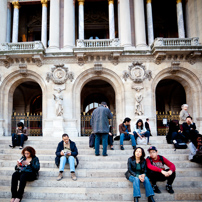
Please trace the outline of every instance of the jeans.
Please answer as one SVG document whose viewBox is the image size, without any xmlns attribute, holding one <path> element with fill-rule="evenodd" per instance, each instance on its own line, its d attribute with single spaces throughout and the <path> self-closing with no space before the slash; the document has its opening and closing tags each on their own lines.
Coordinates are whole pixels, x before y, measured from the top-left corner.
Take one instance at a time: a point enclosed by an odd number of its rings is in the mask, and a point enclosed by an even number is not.
<svg viewBox="0 0 202 202">
<path fill-rule="evenodd" d="M 107 151 L 108 139 L 108 133 L 104 134 L 106 133 L 99 133 L 95 134 L 95 155 L 99 155 L 100 138 L 102 137 L 103 152 L 103 154 L 102 152 L 103 156 L 107 155 Z"/>
<path fill-rule="evenodd" d="M 139 134 L 142 136 L 144 136 L 148 138 L 148 143 L 149 141 L 150 133 L 151 132 L 147 131 L 143 134 Z M 133 132 L 135 139 L 138 137 L 139 137 L 135 131 Z"/>
<path fill-rule="evenodd" d="M 23 134 L 19 135 L 18 135 L 14 133 L 12 135 L 12 145 L 15 146 L 21 145 L 19 146 L 23 147 L 24 143 L 24 142 L 27 138 L 26 135 Z M 15 140 L 17 136 L 18 140 L 17 141 Z"/>
<path fill-rule="evenodd" d="M 65 165 L 67 163 L 69 163 L 70 167 L 70 172 L 75 172 L 75 160 L 73 156 L 69 156 L 68 159 L 66 156 L 62 156 L 61 158 L 60 156 L 60 162 L 59 171 L 64 171 Z"/>
<path fill-rule="evenodd" d="M 110 146 L 113 146 L 113 135 L 108 135 L 108 142 Z"/>
<path fill-rule="evenodd" d="M 136 141 L 134 135 L 129 134 L 127 135 L 123 134 L 125 133 L 121 133 L 120 138 L 120 145 L 123 145 L 123 141 L 129 139 L 131 139 L 132 143 L 132 146 L 136 146 Z"/>
<path fill-rule="evenodd" d="M 35 180 L 36 176 L 36 174 L 32 172 L 14 172 L 12 176 L 11 184 L 11 188 L 12 198 L 17 198 L 22 199 L 22 198 L 26 184 L 27 181 L 31 181 Z M 18 180 L 20 181 L 19 188 L 17 191 L 18 184 Z"/>
<path fill-rule="evenodd" d="M 138 177 L 135 177 L 131 175 L 129 178 L 129 181 L 133 183 L 133 197 L 141 198 L 140 185 L 140 181 Z M 145 187 L 146 197 L 153 196 L 154 196 L 154 192 L 150 182 L 147 176 L 145 176 L 145 179 L 143 183 L 144 187 Z"/>
</svg>

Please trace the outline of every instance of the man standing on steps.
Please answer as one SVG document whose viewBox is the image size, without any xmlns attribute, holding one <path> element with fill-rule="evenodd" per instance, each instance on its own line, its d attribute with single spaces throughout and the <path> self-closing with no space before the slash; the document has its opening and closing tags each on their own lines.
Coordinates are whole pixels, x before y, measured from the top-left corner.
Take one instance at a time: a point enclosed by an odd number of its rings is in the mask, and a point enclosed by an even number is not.
<svg viewBox="0 0 202 202">
<path fill-rule="evenodd" d="M 75 158 L 78 166 L 78 160 L 76 156 L 78 155 L 78 151 L 75 143 L 69 139 L 69 138 L 68 134 L 63 134 L 62 136 L 62 140 L 63 141 L 59 142 L 56 152 L 56 155 L 55 162 L 57 166 L 58 168 L 59 166 L 59 174 L 57 180 L 58 181 L 62 179 L 63 177 L 64 168 L 66 163 L 69 163 L 70 167 L 71 177 L 73 181 L 77 180 L 77 178 L 75 172 Z"/>
<path fill-rule="evenodd" d="M 155 193 L 161 193 L 161 192 L 156 184 L 157 181 L 163 181 L 167 180 L 166 190 L 171 194 L 175 193 L 174 192 L 172 188 L 172 185 L 176 175 L 175 170 L 176 170 L 175 165 L 164 157 L 159 155 L 158 154 L 157 148 L 154 146 L 150 146 L 152 147 L 149 147 L 148 151 L 150 154 L 150 155 L 146 160 L 148 171 L 147 169 L 147 174 L 150 179 L 152 183 L 153 189 Z M 165 164 L 169 169 L 165 169 L 165 165 L 164 167 Z"/>
<path fill-rule="evenodd" d="M 103 156 L 108 156 L 107 153 L 108 138 L 109 130 L 109 123 L 108 119 L 112 119 L 113 117 L 112 113 L 111 112 L 108 107 L 106 102 L 101 102 L 101 105 L 94 110 L 92 116 L 91 123 L 93 131 L 95 134 L 95 155 L 98 156 L 100 155 L 99 152 L 100 139 L 102 136 L 103 152 Z"/>
</svg>

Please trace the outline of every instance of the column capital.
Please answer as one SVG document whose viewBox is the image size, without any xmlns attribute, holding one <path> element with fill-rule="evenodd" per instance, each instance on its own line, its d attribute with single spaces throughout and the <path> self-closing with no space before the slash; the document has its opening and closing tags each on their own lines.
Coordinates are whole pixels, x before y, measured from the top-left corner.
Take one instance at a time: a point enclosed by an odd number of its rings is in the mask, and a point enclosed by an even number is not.
<svg viewBox="0 0 202 202">
<path fill-rule="evenodd" d="M 149 4 L 147 3 L 152 3 L 152 0 L 147 0 L 146 3 Z"/>
<path fill-rule="evenodd" d="M 82 5 L 84 5 L 85 0 L 78 0 L 79 6 Z"/>
<path fill-rule="evenodd" d="M 43 6 L 47 7 L 48 0 L 41 0 L 42 8 Z"/>
<path fill-rule="evenodd" d="M 109 4 L 114 4 L 114 0 L 108 0 L 108 4 L 111 5 Z"/>
<path fill-rule="evenodd" d="M 18 1 L 16 1 L 14 2 L 11 3 L 14 5 L 14 8 L 19 9 L 21 7 Z"/>
<path fill-rule="evenodd" d="M 176 0 L 177 5 L 178 3 L 182 3 L 182 0 Z"/>
</svg>

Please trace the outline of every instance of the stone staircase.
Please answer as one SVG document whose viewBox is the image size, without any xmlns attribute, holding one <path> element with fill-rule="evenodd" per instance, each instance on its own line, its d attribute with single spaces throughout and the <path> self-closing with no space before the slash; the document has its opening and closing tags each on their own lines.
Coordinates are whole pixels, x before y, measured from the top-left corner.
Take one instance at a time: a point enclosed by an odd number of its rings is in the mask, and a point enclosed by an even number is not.
<svg viewBox="0 0 202 202">
<path fill-rule="evenodd" d="M 22 202 L 44 202 L 48 201 L 55 202 L 63 201 L 72 202 L 93 202 L 97 201 L 120 202 L 132 202 L 133 200 L 132 191 L 133 193 L 132 185 L 133 184 L 126 180 L 124 174 L 127 169 L 127 160 L 133 153 L 132 147 L 130 141 L 125 141 L 125 150 L 121 151 L 119 147 L 119 141 L 114 141 L 114 151 L 108 149 L 108 157 L 98 156 L 94 156 L 94 149 L 88 147 L 88 137 L 73 138 L 72 140 L 76 142 L 79 152 L 79 156 L 78 157 L 80 162 L 76 172 L 78 178 L 76 182 L 71 180 L 69 170 L 65 170 L 64 177 L 61 181 L 56 181 L 58 170 L 54 163 L 55 155 L 55 151 L 60 138 L 56 139 L 46 139 L 42 137 L 29 137 L 29 140 L 25 143 L 25 147 L 29 145 L 35 148 L 40 161 L 41 167 L 39 175 L 39 179 L 32 182 L 28 182 L 26 187 L 24 196 Z M 158 148 L 160 154 L 166 157 L 175 164 L 177 169 L 176 172 L 177 176 L 173 185 L 175 194 L 171 195 L 165 189 L 165 182 L 159 182 L 158 185 L 163 194 L 156 194 L 154 198 L 160 202 L 173 202 L 182 201 L 186 202 L 191 201 L 202 201 L 202 166 L 198 164 L 188 161 L 188 149 L 174 151 L 173 145 L 168 145 L 166 142 L 165 137 L 151 137 L 150 142 Z M 10 201 L 11 194 L 10 191 L 11 177 L 17 160 L 21 157 L 21 151 L 17 148 L 11 149 L 7 146 L 11 143 L 11 137 L 0 137 L 0 202 L 6 202 Z M 145 195 L 145 191 L 141 183 L 141 189 L 142 197 L 140 201 L 147 201 Z M 142 146 L 145 150 L 146 154 L 148 154 L 147 150 L 149 146 Z"/>
</svg>

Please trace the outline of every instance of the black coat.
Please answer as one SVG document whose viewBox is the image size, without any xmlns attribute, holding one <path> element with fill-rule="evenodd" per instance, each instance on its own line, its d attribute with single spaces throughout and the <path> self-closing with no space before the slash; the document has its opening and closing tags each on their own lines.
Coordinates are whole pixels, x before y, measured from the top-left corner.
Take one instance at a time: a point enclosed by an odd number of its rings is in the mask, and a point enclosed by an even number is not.
<svg viewBox="0 0 202 202">
<path fill-rule="evenodd" d="M 195 123 L 194 123 L 189 126 L 188 125 L 186 122 L 182 124 L 183 128 L 183 132 L 189 131 L 192 130 L 196 130 L 196 126 Z"/>
<path fill-rule="evenodd" d="M 64 141 L 63 141 L 59 142 L 59 143 L 55 153 L 56 154 L 55 163 L 58 168 L 59 166 L 60 160 L 61 154 L 60 154 L 63 149 L 64 151 Z M 78 158 L 77 160 L 78 151 L 76 145 L 73 141 L 69 140 L 70 142 L 71 157 L 72 156 L 74 156 L 76 158 L 77 164 L 78 166 Z"/>
</svg>

